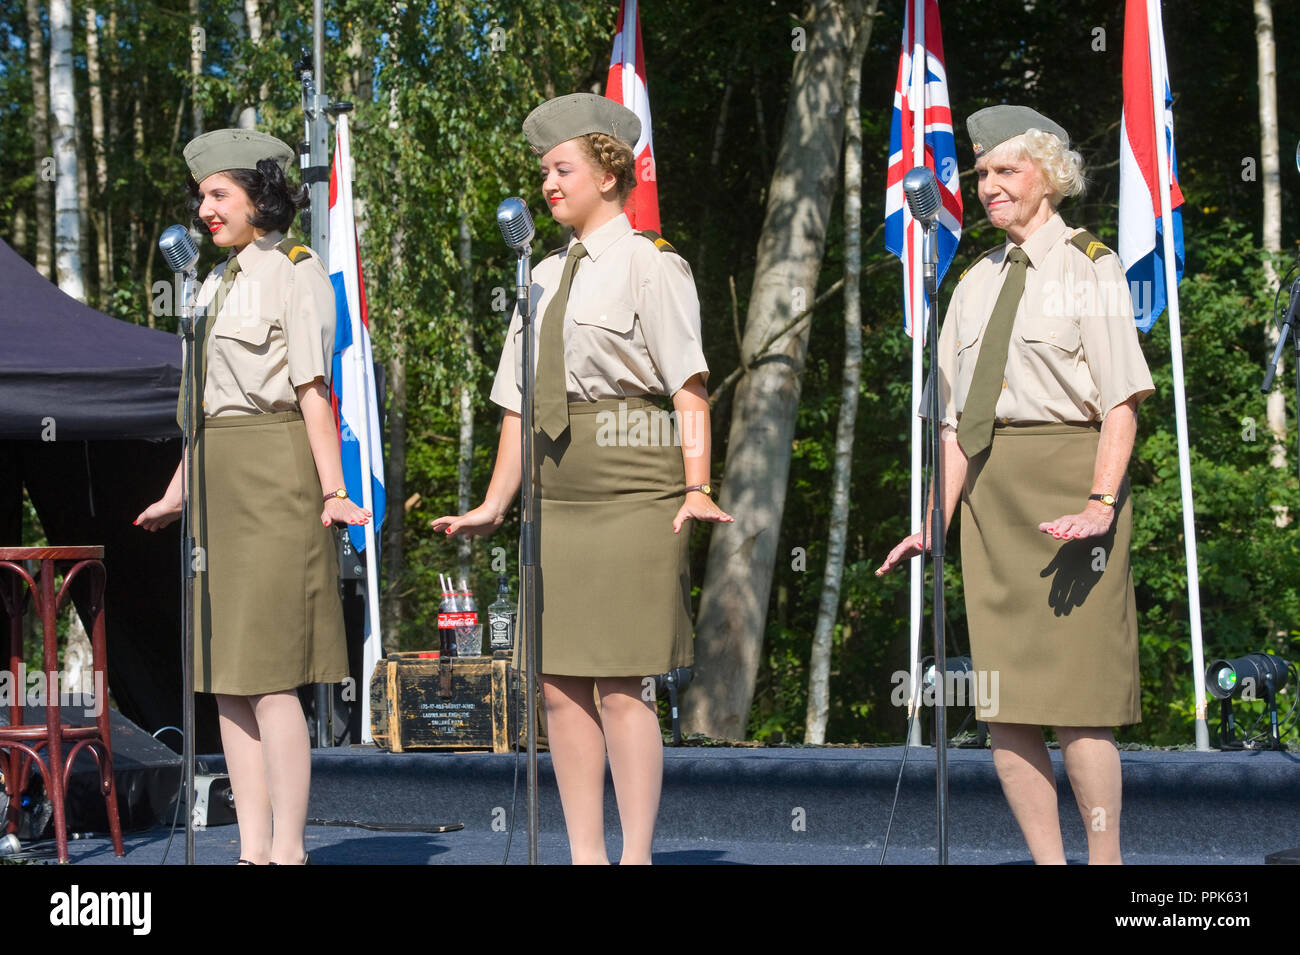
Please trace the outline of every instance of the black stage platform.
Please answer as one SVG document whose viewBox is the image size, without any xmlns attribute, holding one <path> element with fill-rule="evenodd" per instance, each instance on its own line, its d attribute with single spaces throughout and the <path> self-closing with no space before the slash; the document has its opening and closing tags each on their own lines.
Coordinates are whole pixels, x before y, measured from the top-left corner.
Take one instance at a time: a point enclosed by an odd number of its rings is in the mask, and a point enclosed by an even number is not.
<svg viewBox="0 0 1300 955">
<path fill-rule="evenodd" d="M 666 750 L 664 787 L 655 844 L 657 864 L 875 864 L 879 859 L 903 747 L 671 747 Z M 331 822 L 430 824 L 464 823 L 464 831 L 439 834 L 377 831 L 354 827 L 311 825 L 307 844 L 317 864 L 500 864 L 505 852 L 515 758 L 484 753 L 390 753 L 359 746 L 314 751 L 311 818 Z M 1128 864 L 1263 864 L 1266 854 L 1300 845 L 1300 756 L 1288 752 L 1122 751 L 1124 787 L 1121 846 Z M 988 750 L 949 750 L 951 817 L 950 861 L 957 864 L 1012 864 L 1029 862 L 1028 852 L 1001 791 Z M 929 863 L 936 861 L 934 755 L 929 748 L 911 748 L 886 862 Z M 105 836 L 76 840 L 71 847 L 73 863 L 123 865 L 160 863 L 167 840 L 165 827 L 130 834 L 126 858 L 114 859 Z M 547 863 L 569 862 L 557 790 L 546 754 L 541 754 L 541 857 Z M 1087 862 L 1085 833 L 1058 751 L 1053 748 L 1066 850 L 1070 862 Z M 221 826 L 197 833 L 196 861 L 227 865 L 237 857 L 236 827 Z M 524 758 L 519 759 L 518 821 L 509 861 L 526 861 Z M 618 858 L 619 834 L 613 790 L 606 784 L 607 837 L 612 861 Z M 183 860 L 183 832 L 177 833 L 166 864 Z M 220 770 L 221 756 L 201 758 L 206 769 Z"/>
</svg>

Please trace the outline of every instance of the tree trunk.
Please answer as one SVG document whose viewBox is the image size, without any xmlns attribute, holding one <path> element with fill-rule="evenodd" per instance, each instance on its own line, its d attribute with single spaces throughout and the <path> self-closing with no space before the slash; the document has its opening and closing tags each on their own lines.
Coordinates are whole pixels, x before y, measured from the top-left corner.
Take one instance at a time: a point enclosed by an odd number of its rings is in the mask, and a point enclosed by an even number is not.
<svg viewBox="0 0 1300 955">
<path fill-rule="evenodd" d="M 245 32 L 253 46 L 260 46 L 262 41 L 263 27 L 258 0 L 244 0 L 242 15 L 236 7 L 230 17 L 238 22 L 240 32 Z M 269 88 L 267 82 L 262 82 L 259 87 L 257 103 L 246 105 L 239 111 L 238 126 L 244 129 L 256 129 L 259 109 L 269 96 Z"/>
<path fill-rule="evenodd" d="M 35 268 L 48 279 L 53 276 L 53 224 L 52 219 L 54 170 L 50 162 L 51 155 L 49 119 L 50 115 L 49 92 L 39 0 L 27 0 L 26 9 L 28 36 L 28 62 L 32 85 L 33 103 L 31 131 L 35 161 Z"/>
<path fill-rule="evenodd" d="M 696 677 L 684 700 L 686 730 L 732 740 L 744 737 L 765 630 L 765 621 L 788 480 L 792 442 L 808 336 L 807 326 L 782 336 L 768 355 L 754 363 L 736 391 L 720 503 L 736 520 L 713 527 L 697 626 Z M 863 0 L 813 0 L 803 20 L 807 30 L 807 49 L 797 54 L 783 135 L 768 198 L 742 348 L 742 359 L 746 365 L 771 332 L 784 326 L 815 297 L 843 137 L 842 95 L 852 24 L 860 20 Z"/>
<path fill-rule="evenodd" d="M 1261 135 L 1261 170 L 1263 190 L 1263 210 L 1262 239 L 1266 255 L 1264 269 L 1270 285 L 1276 284 L 1278 279 L 1271 257 L 1281 251 L 1281 198 L 1279 160 L 1275 44 L 1271 0 L 1254 0 L 1258 65 L 1259 115 Z M 1285 377 L 1282 373 L 1284 357 L 1280 360 L 1274 388 L 1267 398 L 1267 421 L 1272 440 L 1270 465 L 1279 469 L 1286 467 L 1286 422 L 1285 391 L 1281 384 Z M 1278 330 L 1270 321 L 1266 326 L 1266 337 L 1270 353 L 1277 347 Z M 1277 511 L 1277 521 L 1280 527 L 1287 523 L 1286 510 L 1282 508 Z"/>
<path fill-rule="evenodd" d="M 392 505 L 386 511 L 384 555 L 387 565 L 385 576 L 388 584 L 381 597 L 383 640 L 385 651 L 397 649 L 405 614 L 405 570 L 404 541 L 406 510 L 405 477 L 407 433 L 406 428 L 406 347 L 403 329 L 404 309 L 395 305 L 388 311 L 391 355 L 388 364 L 389 384 L 389 453 L 386 470 L 386 495 Z M 405 231 L 399 220 L 391 235 L 391 267 L 389 271 L 387 291 L 390 303 L 399 301 L 401 297 L 392 293 L 402 271 Z M 390 88 L 389 135 L 398 135 L 401 123 L 395 88 Z M 400 194 L 401 171 L 394 159 L 391 179 Z"/>
<path fill-rule="evenodd" d="M 80 301 L 86 301 L 80 250 L 81 233 L 79 228 L 78 161 L 76 127 L 75 79 L 73 57 L 71 0 L 51 0 L 49 7 L 51 43 L 50 76 L 50 102 L 55 122 L 53 144 L 55 164 L 55 257 L 57 284 L 61 290 Z"/>
<path fill-rule="evenodd" d="M 824 744 L 829 712 L 829 682 L 833 631 L 838 614 L 850 503 L 849 497 L 853 449 L 861 370 L 861 306 L 860 299 L 862 172 L 862 138 L 860 103 L 862 63 L 871 35 L 879 0 L 870 0 L 856 31 L 844 85 L 845 123 L 844 182 L 845 260 L 844 264 L 845 350 L 840 412 L 837 425 L 827 557 L 810 658 L 809 692 L 805 724 L 805 743 Z"/>
<path fill-rule="evenodd" d="M 471 502 L 474 447 L 474 418 L 471 392 L 476 388 L 472 357 L 474 353 L 473 316 L 473 298 L 472 241 L 467 214 L 462 210 L 459 231 L 459 263 L 461 267 L 461 297 L 464 304 L 464 314 L 462 322 L 466 375 L 459 389 L 459 407 L 460 419 L 458 461 L 458 497 L 456 513 L 464 514 L 475 505 Z M 470 574 L 472 555 L 472 538 L 465 535 L 457 535 L 457 551 L 460 576 L 467 578 Z"/>
<path fill-rule="evenodd" d="M 98 308 L 107 310 L 112 282 L 110 246 L 111 241 L 107 181 L 107 169 L 105 145 L 105 117 L 99 51 L 97 13 L 94 5 L 86 8 L 86 51 L 91 117 L 92 154 L 95 167 L 95 202 L 87 205 L 95 225 L 98 278 Z"/>
<path fill-rule="evenodd" d="M 191 30 L 190 40 L 191 52 L 190 59 L 191 89 L 197 92 L 197 84 L 203 69 L 203 55 L 206 42 L 201 40 L 206 34 L 198 31 L 203 31 L 199 0 L 189 0 L 189 15 Z M 191 106 L 192 137 L 196 137 L 204 132 L 204 116 L 199 96 L 191 95 Z"/>
</svg>

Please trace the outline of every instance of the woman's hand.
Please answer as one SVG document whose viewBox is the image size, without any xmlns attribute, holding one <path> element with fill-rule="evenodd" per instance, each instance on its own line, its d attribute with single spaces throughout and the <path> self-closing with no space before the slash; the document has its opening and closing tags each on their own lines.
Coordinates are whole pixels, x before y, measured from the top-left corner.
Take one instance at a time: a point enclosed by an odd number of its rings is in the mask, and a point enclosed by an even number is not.
<svg viewBox="0 0 1300 955">
<path fill-rule="evenodd" d="M 334 524 L 367 524 L 372 516 L 371 511 L 359 507 L 350 500 L 333 497 L 324 502 L 321 518 L 322 524 L 328 527 Z"/>
<path fill-rule="evenodd" d="M 923 532 L 917 532 L 903 539 L 889 554 L 882 565 L 874 572 L 877 577 L 882 576 L 907 560 L 929 551 L 928 541 L 923 541 Z"/>
<path fill-rule="evenodd" d="M 1078 514 L 1061 516 L 1055 521 L 1039 523 L 1039 530 L 1063 540 L 1102 536 L 1109 531 L 1114 519 L 1114 508 L 1097 501 L 1089 501 L 1087 507 Z"/>
<path fill-rule="evenodd" d="M 734 518 L 721 510 L 713 499 L 701 491 L 691 491 L 686 494 L 686 499 L 675 516 L 673 523 L 674 534 L 678 533 L 685 520 L 690 519 L 719 522 L 734 522 Z"/>
<path fill-rule="evenodd" d="M 148 531 L 156 531 L 166 527 L 181 517 L 182 503 L 178 495 L 173 499 L 169 494 L 150 505 L 132 522 Z"/>
<path fill-rule="evenodd" d="M 485 536 L 491 534 L 502 524 L 504 516 L 500 509 L 485 503 L 459 516 L 442 516 L 430 522 L 430 526 L 436 531 L 444 531 L 449 536 L 459 535 L 468 536 Z"/>
</svg>

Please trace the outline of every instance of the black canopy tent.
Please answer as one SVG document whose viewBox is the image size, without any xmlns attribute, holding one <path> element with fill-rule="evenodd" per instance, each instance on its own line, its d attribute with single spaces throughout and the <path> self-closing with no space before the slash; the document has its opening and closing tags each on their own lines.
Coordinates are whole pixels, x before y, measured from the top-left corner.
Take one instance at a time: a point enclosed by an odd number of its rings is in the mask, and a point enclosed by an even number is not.
<svg viewBox="0 0 1300 955">
<path fill-rule="evenodd" d="M 181 594 L 179 521 L 160 533 L 148 533 L 133 525 L 134 517 L 163 493 L 180 459 L 180 433 L 175 421 L 181 350 L 177 336 L 112 318 L 74 300 L 44 278 L 7 244 L 0 240 L 0 440 L 0 546 L 31 544 L 21 540 L 24 485 L 50 543 L 104 545 L 108 582 L 106 604 L 109 685 L 118 711 L 148 731 L 181 724 L 180 598 Z M 220 750 L 212 697 L 198 695 L 196 751 L 211 752 Z M 179 751 L 179 733 L 164 733 L 159 738 Z M 0 607 L 0 633 L 7 633 L 9 621 Z"/>
</svg>

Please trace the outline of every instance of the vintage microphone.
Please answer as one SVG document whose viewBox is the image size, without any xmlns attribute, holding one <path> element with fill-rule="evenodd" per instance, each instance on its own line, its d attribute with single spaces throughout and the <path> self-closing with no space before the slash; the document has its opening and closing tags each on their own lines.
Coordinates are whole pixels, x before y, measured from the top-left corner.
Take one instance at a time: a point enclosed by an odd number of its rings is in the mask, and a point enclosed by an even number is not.
<svg viewBox="0 0 1300 955">
<path fill-rule="evenodd" d="M 522 451 L 521 464 L 521 598 L 523 621 L 527 740 L 528 860 L 530 865 L 538 865 L 538 771 L 536 741 L 536 665 L 537 603 L 536 586 L 539 557 L 536 491 L 533 456 L 534 332 L 531 296 L 531 242 L 535 234 L 534 222 L 524 200 L 511 196 L 499 204 L 497 212 L 497 223 L 507 246 L 517 253 L 517 304 L 523 327 L 523 376 L 521 410 Z"/>
<path fill-rule="evenodd" d="M 931 552 L 933 571 L 933 616 L 935 671 L 938 677 L 940 691 L 935 705 L 936 789 L 939 864 L 947 865 L 949 832 L 946 708 L 943 677 L 946 673 L 943 565 L 946 530 L 942 497 L 943 475 L 940 444 L 938 338 L 937 246 L 935 235 L 942 198 L 933 171 L 926 166 L 911 168 L 903 178 L 903 190 L 912 216 L 925 231 L 923 270 L 926 295 L 929 303 L 927 329 L 931 381 L 927 410 L 931 458 L 934 470 L 931 517 Z"/>
<path fill-rule="evenodd" d="M 193 832 L 195 753 L 193 650 L 194 646 L 193 615 L 196 546 L 192 531 L 190 490 L 194 485 L 195 462 L 193 452 L 196 402 L 198 391 L 195 363 L 195 325 L 200 313 L 194 303 L 197 290 L 195 266 L 200 252 L 186 227 L 174 225 L 167 228 L 159 238 L 159 248 L 171 271 L 182 278 L 177 315 L 182 336 L 185 373 L 183 379 L 183 459 L 186 473 L 182 486 L 182 513 L 181 536 L 184 585 L 182 595 L 183 768 L 182 783 L 185 794 L 185 864 L 194 865 L 194 836 Z"/>
</svg>

